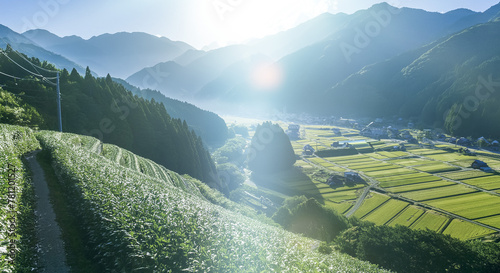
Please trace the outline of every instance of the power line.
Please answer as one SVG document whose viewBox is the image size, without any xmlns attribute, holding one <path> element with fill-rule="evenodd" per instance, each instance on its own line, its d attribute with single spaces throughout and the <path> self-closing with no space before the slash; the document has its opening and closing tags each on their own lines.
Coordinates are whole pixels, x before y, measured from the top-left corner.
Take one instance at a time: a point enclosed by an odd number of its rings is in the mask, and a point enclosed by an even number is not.
<svg viewBox="0 0 500 273">
<path fill-rule="evenodd" d="M 37 79 L 29 78 L 22 78 L 5 73 L 0 71 L 0 75 L 6 76 L 17 80 L 26 81 L 37 81 Z M 56 85 L 56 84 L 49 81 L 49 79 L 55 79 L 58 77 L 45 78 L 45 77 L 41 80 L 52 85 Z"/>
<path fill-rule="evenodd" d="M 46 77 L 40 74 L 37 68 L 41 69 L 48 72 L 54 73 L 58 73 L 58 71 L 54 71 L 46 69 L 45 69 L 34 64 L 27 59 L 16 51 L 14 51 L 14 52 L 31 65 L 38 73 L 38 74 L 31 71 L 16 62 L 11 58 L 9 57 L 5 51 L 0 48 L 0 53 L 1 53 L 12 62 L 25 71 L 37 77 L 41 77 L 43 81 L 55 86 L 56 84 L 53 83 L 47 80 L 54 80 L 58 78 L 56 77 Z M 10 75 L 6 75 L 5 73 L 1 73 L 12 78 L 18 79 L 20 80 L 21 78 Z M 0 38 L 1 39 L 5 42 L 6 41 L 2 39 L 4 38 Z"/>
<path fill-rule="evenodd" d="M 24 80 L 24 79 L 14 76 L 4 73 L 0 71 L 0 74 L 14 79 L 19 80 Z"/>
<path fill-rule="evenodd" d="M 16 62 L 7 55 L 6 52 L 0 49 L 0 52 L 7 58 L 12 62 L 25 71 L 37 77 L 44 78 L 44 76 L 33 72 L 25 68 L 21 65 Z"/>
<path fill-rule="evenodd" d="M 45 78 L 44 77 L 43 81 L 53 86 L 57 86 L 57 83 L 54 83 L 50 81 Z"/>
<path fill-rule="evenodd" d="M 18 56 L 27 62 L 41 75 L 41 74 L 38 70 L 38 69 L 42 70 L 46 72 L 52 73 L 56 73 L 59 71 L 55 70 L 50 70 L 39 66 L 34 64 L 26 58 L 20 53 L 16 50 L 13 50 Z M 10 45 L 4 40 L 5 39 L 0 37 L 0 38 L 5 44 Z M 2 52 L 4 52 L 0 47 L 0 52 L 4 53 Z M 55 77 L 54 78 L 55 80 Z"/>
<path fill-rule="evenodd" d="M 20 57 L 27 62 L 39 73 L 40 73 L 37 69 L 37 68 L 46 72 L 52 73 L 56 73 L 59 71 L 49 70 L 34 64 L 17 51 L 15 50 L 13 51 Z M 54 79 L 56 78 L 55 76 Z"/>
<path fill-rule="evenodd" d="M 0 53 L 1 53 L 8 59 L 22 69 L 27 72 L 37 77 L 40 77 L 44 82 L 54 86 L 56 86 L 57 92 L 57 107 L 58 115 L 59 127 L 59 131 L 62 132 L 62 127 L 61 104 L 60 85 L 59 76 L 59 71 L 55 71 L 47 70 L 38 66 L 35 65 L 31 62 L 22 56 L 14 50 L 22 59 L 26 61 L 33 66 L 33 67 L 38 73 L 38 74 L 31 71 L 27 69 L 10 58 L 4 50 L 0 48 Z M 56 73 L 56 77 L 54 78 L 47 78 L 44 76 L 40 74 L 40 72 L 35 68 L 38 67 L 43 70 L 46 71 Z M 56 84 L 52 83 L 49 79 L 56 79 L 57 83 Z M 10 77 L 17 78 L 17 77 L 9 75 L 8 76 Z M 1 38 L 0 39 L 1 39 L 5 42 L 6 41 Z M 4 74 L 6 73 L 1 73 Z"/>
</svg>

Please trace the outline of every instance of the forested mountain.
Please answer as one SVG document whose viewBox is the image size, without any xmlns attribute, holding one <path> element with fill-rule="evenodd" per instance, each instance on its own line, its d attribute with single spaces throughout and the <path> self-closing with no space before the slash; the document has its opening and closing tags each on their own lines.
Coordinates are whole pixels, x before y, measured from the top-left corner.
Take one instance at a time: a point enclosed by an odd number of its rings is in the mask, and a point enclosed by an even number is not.
<svg viewBox="0 0 500 273">
<path fill-rule="evenodd" d="M 131 85 L 125 81 L 120 79 L 112 79 L 121 84 L 135 95 L 149 100 L 154 99 L 156 102 L 163 103 L 168 112 L 171 117 L 186 120 L 189 128 L 195 131 L 197 135 L 201 136 L 204 141 L 212 145 L 219 145 L 224 143 L 228 136 L 228 129 L 224 120 L 216 114 L 199 108 L 192 104 L 169 98 L 158 91 L 149 89 L 141 89 Z"/>
<path fill-rule="evenodd" d="M 427 124 L 445 128 L 454 134 L 496 136 L 500 135 L 500 129 L 496 126 L 492 126 L 500 117 L 498 106 L 500 102 L 500 94 L 496 91 L 500 89 L 500 19 L 493 22 L 475 26 L 422 48 L 365 68 L 329 90 L 327 96 L 328 104 L 322 103 L 323 110 L 329 105 L 328 113 L 367 116 L 383 116 L 398 115 L 404 117 L 415 117 Z"/>
<path fill-rule="evenodd" d="M 164 37 L 160 38 L 149 34 L 137 32 L 131 33 L 124 32 L 113 34 L 105 34 L 93 37 L 87 40 L 81 38 L 76 36 L 60 37 L 44 30 L 31 30 L 22 34 L 46 49 L 62 55 L 84 66 L 90 66 L 98 75 L 103 76 L 109 73 L 118 77 L 124 78 L 132 74 L 145 67 L 152 66 L 160 62 L 172 60 L 187 51 L 193 49 L 191 46 L 185 43 L 172 41 Z"/>
<path fill-rule="evenodd" d="M 283 130 L 278 124 L 273 124 L 270 122 L 266 122 L 258 125 L 249 147 L 248 158 L 247 157 L 249 169 L 256 173 L 274 173 L 289 169 L 293 166 L 296 161 L 296 156 L 295 154 L 289 138 Z M 267 135 L 271 135 L 271 141 L 267 142 L 263 142 L 263 136 Z"/>
<path fill-rule="evenodd" d="M 453 32 L 457 23 L 463 18 L 477 14 L 471 11 L 464 10 L 442 14 L 413 9 L 392 7 L 386 3 L 380 3 L 366 10 L 362 10 L 350 15 L 337 17 L 334 31 L 323 39 L 283 57 L 275 64 L 281 71 L 282 82 L 269 99 L 274 107 L 294 112 L 308 111 L 318 109 L 314 104 L 317 99 L 324 100 L 325 90 L 342 81 L 365 66 L 386 60 L 408 51 L 421 47 Z M 248 84 L 248 73 L 242 73 L 238 76 L 232 78 L 232 84 L 228 85 L 224 79 L 229 76 L 224 73 L 205 86 L 199 93 L 210 92 L 215 89 L 225 96 L 214 96 L 210 99 L 236 103 L 246 102 L 246 97 L 239 94 L 253 93 L 255 88 Z M 248 66 L 247 70 L 251 71 L 256 67 Z M 227 70 L 228 75 L 234 70 Z"/>
<path fill-rule="evenodd" d="M 91 135 L 105 142 L 117 145 L 163 165 L 168 168 L 177 172 L 190 175 L 214 186 L 218 181 L 214 164 L 209 154 L 203 145 L 201 138 L 188 128 L 187 122 L 172 118 L 167 112 L 163 104 L 135 96 L 121 85 L 114 82 L 109 75 L 105 78 L 94 78 L 87 67 L 86 75 L 82 76 L 75 70 L 69 72 L 65 69 L 60 73 L 63 131 Z M 16 105 L 25 105 L 25 110 L 32 106 L 41 117 L 38 121 L 36 112 L 30 115 L 33 121 L 27 123 L 33 126 L 37 125 L 40 129 L 57 129 L 56 87 L 31 75 L 8 59 L 4 55 L 0 55 L 0 71 L 23 79 L 20 80 L 11 78 L 0 74 L 0 79 L 3 85 L 3 89 L 21 99 Z M 8 46 L 4 53 L 19 64 L 29 65 L 28 60 L 40 69 L 46 77 L 53 77 L 54 73 L 45 72 L 41 69 L 55 70 L 53 65 L 41 62 L 37 59 L 17 54 Z"/>
<path fill-rule="evenodd" d="M 204 99 L 222 98 L 218 95 L 228 94 L 228 88 L 240 88 L 235 84 L 240 84 L 249 78 L 249 73 L 262 62 L 255 62 L 255 60 L 266 60 L 266 63 L 277 61 L 282 57 L 322 40 L 344 26 L 347 14 L 323 14 L 294 28 L 260 39 L 254 40 L 244 45 L 234 45 L 212 50 L 207 52 L 190 50 L 172 61 L 160 63 L 143 69 L 127 78 L 128 82 L 139 87 L 157 89 L 167 96 L 182 99 L 186 99 L 203 105 Z M 219 87 L 217 82 L 222 82 L 228 78 L 234 79 L 233 83 L 226 83 Z M 246 72 L 235 76 L 235 69 Z"/>
<path fill-rule="evenodd" d="M 146 68 L 130 76 L 126 80 L 132 84 L 144 88 L 149 88 L 158 90 L 167 96 L 179 99 L 190 99 L 205 85 L 212 80 L 217 77 L 229 66 L 255 53 L 250 47 L 242 45 L 233 45 L 208 52 L 190 62 L 186 66 L 182 66 L 174 62 L 167 62 L 156 64 L 155 66 Z"/>
</svg>

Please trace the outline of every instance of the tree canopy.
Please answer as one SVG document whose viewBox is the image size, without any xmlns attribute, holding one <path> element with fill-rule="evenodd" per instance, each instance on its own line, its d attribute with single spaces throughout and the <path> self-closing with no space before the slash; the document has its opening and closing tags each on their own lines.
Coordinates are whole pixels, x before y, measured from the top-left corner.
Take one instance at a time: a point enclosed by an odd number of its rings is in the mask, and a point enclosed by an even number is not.
<svg viewBox="0 0 500 273">
<path fill-rule="evenodd" d="M 248 151 L 248 166 L 252 171 L 264 173 L 270 173 L 277 172 L 288 169 L 295 163 L 296 159 L 290 140 L 281 127 L 277 124 L 273 124 L 270 122 L 266 122 L 257 126 L 256 130 L 251 142 L 251 145 Z"/>
<path fill-rule="evenodd" d="M 201 138 L 193 131 L 189 129 L 186 121 L 171 118 L 163 104 L 157 102 L 153 99 L 149 100 L 135 96 L 121 85 L 112 81 L 111 77 L 97 78 L 92 75 L 91 71 L 88 67 L 83 77 L 74 69 L 70 72 L 66 70 L 60 71 L 60 83 L 62 110 L 63 131 L 93 136 L 104 142 L 114 144 L 161 164 L 170 169 L 182 174 L 188 174 L 205 182 L 214 185 L 218 184 L 215 166 L 210 155 L 203 145 Z M 21 97 L 24 111 L 32 116 L 30 125 L 37 126 L 41 129 L 49 129 L 56 130 L 57 126 L 56 88 L 44 79 L 30 75 L 3 55 L 0 55 L 0 71 L 20 78 L 22 80 L 0 75 L 0 81 L 7 92 L 2 92 L 2 96 L 11 100 L 10 105 L 19 105 Z M 37 71 L 47 77 L 54 77 L 55 74 L 39 69 L 56 70 L 52 65 L 18 53 L 7 47 L 5 51 L 7 55 L 17 63 L 33 71 L 38 68 L 30 66 L 27 60 L 39 67 Z M 3 122 L 17 124 L 10 118 L 2 120 Z M 37 112 L 41 117 L 37 118 Z"/>
</svg>

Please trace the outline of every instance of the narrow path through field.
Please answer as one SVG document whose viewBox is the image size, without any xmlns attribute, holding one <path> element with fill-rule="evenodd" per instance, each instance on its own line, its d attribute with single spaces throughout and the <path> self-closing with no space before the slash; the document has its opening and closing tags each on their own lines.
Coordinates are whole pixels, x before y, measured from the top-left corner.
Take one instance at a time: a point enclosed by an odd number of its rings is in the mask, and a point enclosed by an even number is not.
<svg viewBox="0 0 500 273">
<path fill-rule="evenodd" d="M 37 230 L 37 235 L 39 242 L 39 251 L 41 260 L 41 264 L 43 268 L 41 272 L 54 273 L 61 273 L 70 271 L 66 263 L 66 256 L 64 248 L 64 244 L 61 238 L 61 232 L 56 220 L 56 216 L 49 200 L 49 191 L 43 170 L 37 161 L 36 158 L 37 151 L 26 157 L 33 176 L 33 181 L 37 200 L 36 202 Z"/>
<path fill-rule="evenodd" d="M 101 141 L 97 140 L 94 144 L 91 149 L 91 152 L 98 153 L 96 154 L 101 154 L 102 152 L 102 145 Z"/>
<path fill-rule="evenodd" d="M 372 188 L 372 186 L 370 186 L 365 188 L 364 188 L 363 192 L 354 205 L 345 215 L 347 217 L 349 217 L 353 215 L 359 208 L 363 204 L 364 200 Z"/>
<path fill-rule="evenodd" d="M 157 165 L 157 166 L 161 172 L 165 180 L 168 182 L 172 185 L 173 185 L 173 183 L 167 173 L 164 171 L 162 167 Z"/>
<path fill-rule="evenodd" d="M 116 163 L 120 164 L 120 162 L 122 155 L 122 149 L 118 147 L 117 148 L 118 150 L 115 160 Z"/>
<path fill-rule="evenodd" d="M 130 154 L 132 157 L 133 162 L 132 162 L 134 170 L 139 171 L 140 173 L 141 168 L 140 170 L 140 166 L 136 155 L 131 153 Z"/>
<path fill-rule="evenodd" d="M 373 188 L 373 187 L 379 183 L 379 182 L 361 172 L 360 175 L 364 178 L 369 181 L 369 185 L 363 189 L 363 191 L 356 201 L 356 203 L 349 210 L 344 216 L 349 217 L 356 212 L 363 203 L 368 194 Z M 328 160 L 324 158 L 314 155 L 314 157 L 321 159 L 337 167 L 345 170 L 345 172 L 355 172 L 355 171 L 345 166 L 340 165 L 334 162 Z M 336 173 L 343 176 L 343 173 L 333 171 L 323 166 L 316 164 L 302 156 L 301 155 L 302 160 L 308 163 L 318 167 L 332 173 Z M 327 145 L 321 144 L 320 145 L 329 149 L 331 148 Z M 309 140 L 313 140 L 309 138 Z"/>
<path fill-rule="evenodd" d="M 158 179 L 162 179 L 161 178 L 156 169 L 153 163 L 147 160 L 144 162 L 147 164 L 149 164 L 149 166 L 152 170 L 154 174 L 154 177 Z"/>
</svg>

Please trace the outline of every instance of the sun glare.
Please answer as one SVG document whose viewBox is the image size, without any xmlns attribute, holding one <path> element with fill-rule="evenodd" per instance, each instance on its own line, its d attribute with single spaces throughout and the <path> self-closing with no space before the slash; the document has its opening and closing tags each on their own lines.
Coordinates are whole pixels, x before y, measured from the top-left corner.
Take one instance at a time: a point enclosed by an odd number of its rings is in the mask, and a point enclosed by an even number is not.
<svg viewBox="0 0 500 273">
<path fill-rule="evenodd" d="M 251 75 L 251 80 L 253 84 L 258 90 L 262 90 L 269 91 L 274 89 L 278 87 L 282 81 L 282 71 L 280 67 L 276 64 L 272 63 L 263 63 L 265 64 L 258 65 L 253 71 Z"/>
<path fill-rule="evenodd" d="M 255 38 L 260 38 L 291 28 L 302 21 L 333 9 L 327 0 L 276 0 L 270 1 L 260 0 L 246 1 L 216 1 L 214 17 L 212 18 L 213 28 L 213 33 L 220 42 L 227 43 L 242 43 Z"/>
</svg>

